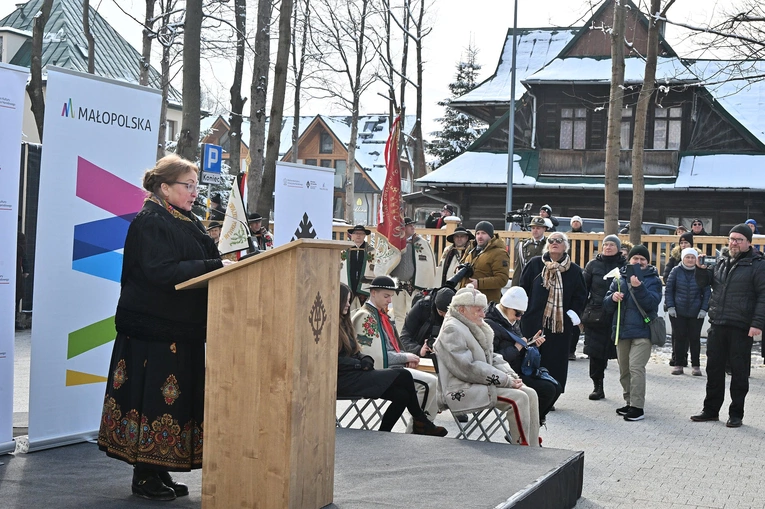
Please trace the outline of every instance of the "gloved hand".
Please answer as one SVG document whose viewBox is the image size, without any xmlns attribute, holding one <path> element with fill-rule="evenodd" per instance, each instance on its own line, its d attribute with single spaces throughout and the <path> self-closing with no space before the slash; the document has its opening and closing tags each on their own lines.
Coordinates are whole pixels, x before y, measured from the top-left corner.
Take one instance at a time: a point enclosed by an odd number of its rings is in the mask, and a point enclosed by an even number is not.
<svg viewBox="0 0 765 509">
<path fill-rule="evenodd" d="M 567 310 L 566 315 L 571 319 L 573 326 L 577 326 L 581 323 L 581 319 L 580 318 L 575 311 L 571 310 Z"/>
<path fill-rule="evenodd" d="M 374 359 L 370 356 L 364 356 L 361 360 L 361 369 L 365 371 L 373 370 L 374 368 Z"/>
<path fill-rule="evenodd" d="M 703 319 L 706 317 L 707 313 L 708 312 L 704 310 L 700 310 L 697 316 L 698 319 Z"/>
<path fill-rule="evenodd" d="M 676 307 L 669 307 L 667 312 L 670 317 L 677 317 Z"/>
</svg>

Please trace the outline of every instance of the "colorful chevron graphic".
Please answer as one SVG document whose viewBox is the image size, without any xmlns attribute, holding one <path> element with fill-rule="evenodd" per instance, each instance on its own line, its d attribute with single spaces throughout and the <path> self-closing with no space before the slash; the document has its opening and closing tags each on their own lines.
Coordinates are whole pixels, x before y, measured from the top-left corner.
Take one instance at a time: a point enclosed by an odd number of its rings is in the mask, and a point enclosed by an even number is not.
<svg viewBox="0 0 765 509">
<path fill-rule="evenodd" d="M 142 189 L 127 182 L 82 157 L 77 158 L 76 196 L 108 213 L 109 217 L 81 224 L 75 225 L 72 264 L 73 270 L 118 283 L 120 282 L 123 255 L 119 252 L 123 247 L 130 223 L 142 206 L 145 194 Z M 113 316 L 72 332 L 68 335 L 67 360 L 76 357 L 114 340 L 116 333 Z M 66 369 L 66 386 L 73 386 L 105 382 L 106 377 L 89 373 Z"/>
</svg>

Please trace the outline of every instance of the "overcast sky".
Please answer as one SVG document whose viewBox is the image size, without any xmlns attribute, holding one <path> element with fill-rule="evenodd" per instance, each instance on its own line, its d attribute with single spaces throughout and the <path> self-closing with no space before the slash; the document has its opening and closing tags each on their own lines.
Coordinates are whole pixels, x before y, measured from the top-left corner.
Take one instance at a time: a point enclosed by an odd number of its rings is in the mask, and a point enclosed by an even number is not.
<svg viewBox="0 0 765 509">
<path fill-rule="evenodd" d="M 481 80 L 492 75 L 496 67 L 508 29 L 513 24 L 513 2 L 508 0 L 434 0 L 428 13 L 434 30 L 425 38 L 424 57 L 426 61 L 423 122 L 426 134 L 438 128 L 435 119 L 442 115 L 442 108 L 435 103 L 449 96 L 448 84 L 454 77 L 456 64 L 464 54 L 471 41 L 478 50 L 478 62 L 482 65 Z M 590 17 L 593 2 L 586 0 L 518 0 L 518 28 L 581 25 Z M 115 1 L 140 19 L 143 10 L 144 0 L 91 0 L 91 4 L 136 48 L 140 48 L 141 40 L 140 27 L 116 8 Z M 668 18 L 697 25 L 703 24 L 721 11 L 717 0 L 677 0 L 668 13 Z M 210 70 L 209 66 L 204 80 L 213 84 L 216 79 L 225 93 L 222 97 L 226 99 L 233 73 L 231 63 L 223 63 Z M 362 114 L 387 112 L 387 103 L 373 91 L 362 99 Z M 347 112 L 324 103 L 313 101 L 303 105 L 301 113 L 309 115 L 322 113 L 343 114 Z M 670 27 L 666 33 L 670 43 L 682 54 L 686 49 L 679 31 Z M 414 93 L 409 91 L 408 113 L 414 114 Z M 242 94 L 249 96 L 249 74 Z M 254 19 L 254 8 L 249 8 L 248 24 Z M 720 7 L 731 2 L 719 2 Z M 601 4 L 595 1 L 595 7 Z"/>
</svg>

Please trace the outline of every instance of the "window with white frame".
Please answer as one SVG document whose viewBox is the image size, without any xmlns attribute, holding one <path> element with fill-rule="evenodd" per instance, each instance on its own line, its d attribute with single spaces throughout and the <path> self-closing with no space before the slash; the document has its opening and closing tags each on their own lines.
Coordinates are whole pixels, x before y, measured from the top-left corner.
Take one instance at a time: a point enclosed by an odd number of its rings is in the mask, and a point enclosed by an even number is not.
<svg viewBox="0 0 765 509">
<path fill-rule="evenodd" d="M 586 129 L 587 113 L 586 108 L 561 108 L 560 117 L 560 136 L 559 149 L 586 149 Z"/>
<path fill-rule="evenodd" d="M 622 109 L 620 132 L 620 141 L 622 150 L 626 150 L 631 148 L 633 140 L 633 109 L 631 106 L 627 106 Z"/>
<path fill-rule="evenodd" d="M 682 115 L 682 106 L 664 108 L 658 107 L 655 110 L 653 148 L 659 150 L 679 150 L 681 141 Z"/>
</svg>

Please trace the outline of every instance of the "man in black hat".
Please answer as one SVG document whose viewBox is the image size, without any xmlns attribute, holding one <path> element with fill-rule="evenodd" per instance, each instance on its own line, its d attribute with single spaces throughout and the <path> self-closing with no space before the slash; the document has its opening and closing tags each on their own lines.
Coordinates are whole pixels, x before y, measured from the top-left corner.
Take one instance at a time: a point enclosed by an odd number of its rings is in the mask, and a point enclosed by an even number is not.
<svg viewBox="0 0 765 509">
<path fill-rule="evenodd" d="M 709 303 L 708 315 L 711 326 L 707 338 L 707 373 L 706 396 L 700 414 L 690 416 L 694 422 L 717 421 L 725 396 L 726 362 L 731 369 L 729 418 L 726 427 L 736 428 L 742 425 L 745 399 L 748 392 L 753 338 L 761 334 L 765 324 L 765 259 L 760 252 L 752 248 L 752 232 L 746 224 L 738 224 L 729 231 L 728 253 L 722 255 L 714 267 L 708 268 L 697 259 L 696 281 L 701 288 L 711 283 L 712 291 Z"/>
<path fill-rule="evenodd" d="M 207 231 L 208 235 L 212 238 L 217 246 L 219 242 L 222 225 L 219 221 L 211 221 L 207 227 Z"/>
<path fill-rule="evenodd" d="M 363 354 L 373 357 L 375 368 L 407 368 L 412 375 L 421 406 L 431 421 L 435 418 L 438 412 L 437 395 L 437 378 L 432 374 L 417 370 L 420 358 L 417 354 L 407 352 L 401 343 L 394 323 L 387 313 L 399 285 L 389 276 L 377 276 L 369 285 L 369 299 L 353 314 L 352 319 L 357 339 Z M 407 431 L 411 431 L 411 421 Z"/>
<path fill-rule="evenodd" d="M 248 214 L 248 224 L 254 241 L 259 251 L 264 251 L 269 249 L 273 249 L 273 235 L 262 224 L 263 217 L 255 211 L 254 213 Z"/>
<path fill-rule="evenodd" d="M 429 242 L 415 232 L 415 223 L 411 218 L 405 217 L 404 222 L 406 245 L 402 252 L 397 265 L 391 270 L 389 275 L 398 279 L 401 290 L 393 299 L 394 317 L 399 327 L 403 326 L 406 314 L 411 307 L 412 297 L 415 291 L 434 287 L 436 282 L 435 275 L 436 264 L 435 257 Z"/>
<path fill-rule="evenodd" d="M 454 209 L 453 205 L 445 204 L 440 212 L 435 212 L 431 213 L 426 220 L 425 225 L 426 228 L 437 228 L 439 229 L 445 226 L 445 218 L 450 216 L 454 216 Z"/>
<path fill-rule="evenodd" d="M 372 232 L 363 225 L 356 225 L 347 231 L 354 246 L 341 253 L 342 264 L 341 269 L 341 282 L 348 285 L 352 291 L 351 302 L 351 312 L 362 306 L 369 296 L 369 284 L 374 278 L 374 248 L 366 242 L 366 236 Z"/>
<path fill-rule="evenodd" d="M 463 226 L 458 226 L 453 233 L 447 236 L 446 240 L 452 244 L 444 249 L 442 256 L 436 271 L 436 279 L 442 287 L 448 279 L 454 275 L 456 271 L 456 267 L 460 264 L 465 253 L 469 248 L 470 241 L 474 240 L 475 236 Z"/>
<path fill-rule="evenodd" d="M 548 230 L 550 232 L 555 232 L 557 227 L 559 224 L 559 220 L 552 215 L 552 208 L 547 204 L 540 207 L 539 216 L 550 221 L 551 225 Z"/>
<path fill-rule="evenodd" d="M 512 286 L 518 286 L 520 281 L 522 270 L 533 257 L 542 255 L 546 242 L 545 233 L 547 229 L 547 224 L 544 218 L 540 216 L 534 216 L 529 223 L 531 234 L 531 238 L 524 241 L 519 241 L 517 245 L 512 282 Z"/>
<path fill-rule="evenodd" d="M 222 201 L 220 193 L 215 193 L 210 199 L 210 215 L 209 219 L 216 221 L 223 221 L 225 217 L 225 210 L 222 206 Z"/>
</svg>

